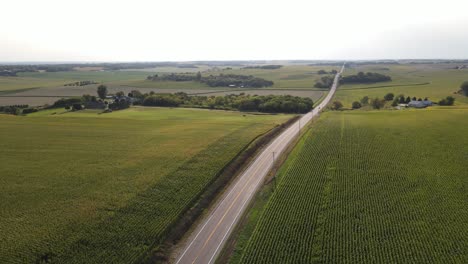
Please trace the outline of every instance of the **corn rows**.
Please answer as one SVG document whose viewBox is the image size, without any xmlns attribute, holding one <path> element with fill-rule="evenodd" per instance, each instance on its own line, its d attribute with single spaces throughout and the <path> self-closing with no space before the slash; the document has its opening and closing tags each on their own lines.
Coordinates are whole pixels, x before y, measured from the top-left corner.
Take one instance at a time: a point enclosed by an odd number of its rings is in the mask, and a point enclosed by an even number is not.
<svg viewBox="0 0 468 264">
<path fill-rule="evenodd" d="M 465 135 L 468 131 L 468 120 L 462 118 L 464 113 L 451 114 L 439 112 L 378 113 L 327 113 L 303 138 L 291 155 L 288 166 L 279 177 L 278 187 L 267 204 L 241 258 L 241 263 L 468 263 L 468 167 L 466 163 L 468 139 Z"/>
</svg>

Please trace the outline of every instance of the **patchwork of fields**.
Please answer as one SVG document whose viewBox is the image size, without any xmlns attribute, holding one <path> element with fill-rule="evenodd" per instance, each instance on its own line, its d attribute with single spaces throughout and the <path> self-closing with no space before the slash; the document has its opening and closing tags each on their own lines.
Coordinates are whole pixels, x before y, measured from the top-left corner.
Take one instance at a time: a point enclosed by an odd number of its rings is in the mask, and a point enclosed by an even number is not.
<svg viewBox="0 0 468 264">
<path fill-rule="evenodd" d="M 214 178 L 217 172 L 254 138 L 291 117 L 286 115 L 253 115 L 234 112 L 182 109 L 153 108 L 133 108 L 108 114 L 86 111 L 64 113 L 59 110 L 42 111 L 28 116 L 0 115 L 0 235 L 0 263 L 60 262 L 65 263 L 124 263 L 138 261 L 141 256 L 163 239 L 168 228 Z"/>
<path fill-rule="evenodd" d="M 468 98 L 459 94 L 453 94 L 460 89 L 461 83 L 468 80 L 468 69 L 453 70 L 454 64 L 405 64 L 403 65 L 364 65 L 347 68 L 344 75 L 350 75 L 355 74 L 360 71 L 367 72 L 377 72 L 382 74 L 392 76 L 392 82 L 387 82 L 368 84 L 362 84 L 342 85 L 336 94 L 335 98 L 343 103 L 345 107 L 350 108 L 353 101 L 358 101 L 365 96 L 372 98 L 378 97 L 383 98 L 384 95 L 391 92 L 396 95 L 403 94 L 406 96 L 421 98 L 427 97 L 432 101 L 436 102 L 448 96 L 452 96 L 456 98 L 455 104 L 462 105 L 468 104 Z"/>
<path fill-rule="evenodd" d="M 422 111 L 355 111 L 324 113 L 318 122 L 307 132 L 279 172 L 277 188 L 267 203 L 246 246 L 237 250 L 243 253 L 239 263 L 464 263 L 468 262 L 468 174 L 466 162 L 468 158 L 468 118 L 468 108 L 456 109 L 437 109 Z"/>
<path fill-rule="evenodd" d="M 236 94 L 242 93 L 263 95 L 274 94 L 290 94 L 288 95 L 310 97 L 315 101 L 322 96 L 327 89 L 312 88 L 319 76 L 316 72 L 321 69 L 330 70 L 334 67 L 326 66 L 285 66 L 279 69 L 270 70 L 260 69 L 244 69 L 236 67 L 230 69 L 205 67 L 185 69 L 170 67 L 165 67 L 149 69 L 120 71 L 84 71 L 19 73 L 17 77 L 0 77 L 0 105 L 27 104 L 35 106 L 52 103 L 57 100 L 56 96 L 61 97 L 80 96 L 84 94 L 95 94 L 98 84 L 77 87 L 73 86 L 63 86 L 67 83 L 86 80 L 93 81 L 107 85 L 111 94 L 120 91 L 127 93 L 136 89 L 144 93 L 152 91 L 159 93 L 167 93 L 184 92 L 190 94 L 215 95 Z M 198 82 L 188 81 L 181 82 L 169 81 L 147 81 L 146 76 L 154 74 L 165 74 L 175 72 L 196 72 L 201 70 L 204 75 L 233 74 L 252 75 L 274 81 L 275 85 L 267 89 L 239 89 L 224 87 L 218 87 L 214 88 Z"/>
<path fill-rule="evenodd" d="M 468 69 L 454 69 L 452 64 L 426 64 L 353 65 L 343 73 L 348 75 L 363 71 L 390 75 L 394 81 L 369 84 L 341 85 L 334 97 L 348 107 L 365 96 L 382 98 L 388 92 L 430 99 L 436 102 L 447 96 L 456 97 L 455 106 L 428 108 L 424 110 L 326 112 L 302 138 L 280 170 L 275 190 L 269 197 L 266 191 L 261 204 L 254 210 L 255 218 L 244 232 L 230 263 L 403 263 L 468 263 L 468 173 L 466 162 L 468 158 L 468 98 L 456 93 L 461 83 L 468 80 Z M 90 110 L 71 112 L 60 109 L 50 109 L 23 116 L 0 115 L 0 263 L 56 262 L 66 263 L 119 263 L 138 262 L 150 250 L 157 250 L 172 225 L 214 179 L 221 168 L 255 138 L 291 117 L 287 115 L 256 115 L 236 112 L 183 109 L 133 107 L 126 110 L 105 114 Z M 79 87 L 63 85 L 70 82 L 90 80 L 106 84 L 110 92 L 138 90 L 142 92 L 170 93 L 181 92 L 194 95 L 216 96 L 230 94 L 285 95 L 311 97 L 315 103 L 327 93 L 327 89 L 312 88 L 321 69 L 329 71 L 338 67 L 287 64 L 278 69 L 223 67 L 178 68 L 174 67 L 117 71 L 91 71 L 86 68 L 71 72 L 55 72 L 19 73 L 19 77 L 0 77 L 0 105 L 22 104 L 37 105 L 50 104 L 60 98 L 96 93 L 97 84 Z M 200 70 L 204 75 L 233 74 L 251 75 L 274 81 L 274 87 L 255 89 L 247 88 L 209 87 L 199 82 L 147 81 L 145 76 L 156 73 L 196 72 Z"/>
</svg>

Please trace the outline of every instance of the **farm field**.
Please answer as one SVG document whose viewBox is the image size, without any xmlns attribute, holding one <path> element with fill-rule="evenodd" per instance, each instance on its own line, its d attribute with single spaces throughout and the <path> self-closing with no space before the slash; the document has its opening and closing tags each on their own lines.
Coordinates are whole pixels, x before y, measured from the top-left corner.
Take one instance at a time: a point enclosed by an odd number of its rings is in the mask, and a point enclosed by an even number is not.
<svg viewBox="0 0 468 264">
<path fill-rule="evenodd" d="M 292 117 L 288 115 L 254 115 L 236 112 L 181 109 L 137 107 L 102 115 L 90 110 L 66 113 L 61 110 L 47 110 L 24 116 L 0 115 L 0 213 L 0 263 L 31 263 L 38 262 L 71 263 L 123 263 L 136 262 L 163 239 L 169 227 L 214 178 L 217 172 L 254 138 Z"/>
<path fill-rule="evenodd" d="M 22 90 L 46 88 L 63 87 L 64 84 L 76 81 L 85 80 L 92 80 L 98 82 L 116 82 L 145 79 L 148 74 L 143 72 L 132 72 L 128 71 L 124 72 L 114 71 L 72 71 L 68 72 L 32 72 L 18 73 L 18 77 L 0 77 L 0 95 L 13 92 L 18 92 Z"/>
<path fill-rule="evenodd" d="M 385 94 L 391 92 L 396 95 L 403 94 L 406 96 L 421 98 L 427 97 L 432 101 L 436 102 L 448 96 L 452 96 L 456 98 L 455 104 L 460 105 L 464 105 L 468 104 L 468 97 L 453 93 L 458 91 L 461 83 L 468 80 L 468 69 L 456 70 L 452 68 L 457 64 L 414 64 L 384 65 L 366 65 L 354 66 L 345 70 L 344 75 L 350 75 L 355 74 L 360 71 L 367 72 L 376 72 L 387 75 L 392 76 L 392 81 L 370 84 L 349 84 L 340 86 L 335 98 L 343 103 L 345 107 L 351 107 L 352 101 L 358 101 L 365 96 L 372 98 L 378 97 L 382 98 Z"/>
<path fill-rule="evenodd" d="M 468 108 L 434 108 L 425 110 L 389 111 L 362 111 L 326 112 L 303 137 L 278 173 L 277 188 L 261 211 L 252 234 L 243 247 L 235 249 L 241 257 L 230 263 L 464 263 L 468 262 L 468 172 L 466 168 L 468 137 Z"/>
<path fill-rule="evenodd" d="M 51 72 L 19 73 L 19 77 L 0 77 L 0 105 L 26 104 L 36 106 L 53 103 L 61 97 L 80 96 L 84 94 L 95 94 L 98 84 L 82 86 L 64 86 L 64 84 L 78 81 L 89 80 L 105 84 L 111 93 L 122 91 L 126 93 L 136 89 L 144 93 L 153 91 L 157 93 L 167 93 L 184 92 L 188 94 L 215 95 L 236 94 L 240 93 L 264 95 L 272 94 L 277 95 L 287 95 L 310 97 L 316 102 L 328 89 L 313 88 L 315 81 L 319 76 L 316 72 L 320 69 L 330 70 L 334 67 L 326 66 L 295 66 L 285 66 L 279 69 L 273 70 L 232 68 L 227 70 L 223 68 L 202 66 L 198 68 L 186 68 L 166 67 L 136 70 L 114 71 L 91 71 L 85 68 L 69 72 Z M 274 87 L 254 89 L 242 89 L 223 87 L 210 87 L 201 83 L 189 81 L 185 82 L 157 81 L 146 81 L 147 76 L 155 73 L 162 74 L 174 72 L 195 72 L 199 70 L 206 74 L 238 74 L 253 75 L 275 81 Z"/>
</svg>

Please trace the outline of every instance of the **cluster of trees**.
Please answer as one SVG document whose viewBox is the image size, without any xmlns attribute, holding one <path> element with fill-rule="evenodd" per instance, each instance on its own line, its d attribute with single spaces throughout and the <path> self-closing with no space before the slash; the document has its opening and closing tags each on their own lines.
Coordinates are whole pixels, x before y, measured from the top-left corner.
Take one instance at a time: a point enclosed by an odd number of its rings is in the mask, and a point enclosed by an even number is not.
<svg viewBox="0 0 468 264">
<path fill-rule="evenodd" d="M 39 111 L 38 110 L 37 108 L 29 107 L 30 106 L 26 104 L 24 105 L 16 105 L 0 106 L 0 112 L 8 114 L 18 115 L 23 114 L 27 114 L 35 112 Z"/>
<path fill-rule="evenodd" d="M 332 104 L 330 108 L 333 110 L 341 110 L 343 108 L 343 104 L 339 101 L 335 101 L 333 102 L 332 103 Z"/>
<path fill-rule="evenodd" d="M 332 86 L 334 79 L 334 77 L 332 76 L 324 76 L 320 78 L 314 85 L 315 88 L 330 88 Z"/>
<path fill-rule="evenodd" d="M 444 106 L 452 106 L 454 104 L 455 98 L 451 96 L 447 96 L 446 98 L 439 101 L 438 104 Z"/>
<path fill-rule="evenodd" d="M 201 73 L 199 71 L 197 74 L 187 73 L 174 73 L 163 75 L 154 74 L 147 77 L 147 80 L 156 81 L 200 81 L 201 77 Z"/>
<path fill-rule="evenodd" d="M 337 70 L 334 69 L 329 72 L 328 72 L 325 70 L 322 69 L 317 72 L 319 75 L 328 74 L 335 74 L 333 75 L 337 74 Z"/>
<path fill-rule="evenodd" d="M 250 66 L 242 67 L 245 69 L 278 69 L 284 66 L 280 65 L 264 65 L 262 66 Z"/>
<path fill-rule="evenodd" d="M 383 82 L 390 81 L 392 80 L 390 76 L 385 75 L 377 73 L 369 72 L 365 73 L 360 71 L 357 75 L 353 75 L 345 76 L 341 78 L 340 83 L 344 84 L 357 83 L 370 83 Z"/>
<path fill-rule="evenodd" d="M 82 105 L 85 101 L 83 101 L 83 97 L 73 97 L 69 98 L 62 98 L 54 102 L 55 103 L 51 106 L 54 108 L 63 108 L 68 109 L 72 108 L 76 110 L 80 110 L 83 108 Z"/>
<path fill-rule="evenodd" d="M 148 76 L 146 80 L 159 81 L 157 80 L 172 81 L 197 81 L 206 84 L 211 87 L 227 87 L 231 86 L 242 87 L 251 87 L 255 88 L 268 87 L 273 85 L 274 83 L 271 81 L 249 75 L 224 74 L 216 75 L 202 76 L 200 72 L 196 74 L 184 73 L 173 73 L 166 75 L 162 75 L 160 76 L 156 74 Z"/>
<path fill-rule="evenodd" d="M 352 104 L 352 109 L 357 109 L 363 107 L 361 106 L 370 105 L 374 109 L 380 109 L 384 107 L 387 102 L 392 101 L 391 106 L 398 106 L 398 104 L 407 104 L 413 101 L 426 101 L 430 100 L 426 97 L 424 99 L 420 98 L 412 97 L 401 94 L 396 96 L 392 93 L 387 93 L 382 99 L 378 97 L 371 99 L 367 96 L 365 96 L 359 101 L 354 101 Z M 437 103 L 440 105 L 453 105 L 456 98 L 449 96 L 441 100 Z"/>
<path fill-rule="evenodd" d="M 51 107 L 58 108 L 64 108 L 68 110 L 80 110 L 84 109 L 84 106 L 94 108 L 109 109 L 116 110 L 128 108 L 132 103 L 125 99 L 116 99 L 110 102 L 104 100 L 108 94 L 108 88 L 104 85 L 100 85 L 97 89 L 98 98 L 97 96 L 86 94 L 80 97 L 62 98 L 56 101 Z M 116 92 L 116 98 L 125 96 L 124 92 Z M 133 96 L 133 94 L 129 92 L 129 97 Z M 137 91 L 135 92 L 142 94 Z"/>
<path fill-rule="evenodd" d="M 74 70 L 74 66 L 68 65 L 57 65 L 54 64 L 50 65 L 1 65 L 0 68 L 0 76 L 17 76 L 17 73 L 22 72 L 35 72 L 42 71 L 51 72 L 66 71 L 70 71 Z"/>
<path fill-rule="evenodd" d="M 246 95 L 242 93 L 238 95 L 233 94 L 222 96 L 190 96 L 185 93 L 165 94 L 150 94 L 144 94 L 143 106 L 152 106 L 175 107 L 179 106 L 232 110 L 247 111 L 253 111 L 273 113 L 305 113 L 311 111 L 313 106 L 313 101 L 309 98 L 289 96 L 290 95 L 270 95 L 266 96 L 250 95 Z"/>
<path fill-rule="evenodd" d="M 393 99 L 393 94 L 388 94 L 384 96 L 384 99 L 378 97 L 372 98 L 372 99 L 367 96 L 365 96 L 358 101 L 356 101 L 352 102 L 352 106 L 351 104 L 352 109 L 358 109 L 364 106 L 370 105 L 373 109 L 380 109 L 384 107 L 386 103 L 386 101 L 389 101 Z"/>
<path fill-rule="evenodd" d="M 93 81 L 86 80 L 84 81 L 79 81 L 71 83 L 64 84 L 64 86 L 84 86 L 88 85 L 97 84 L 97 82 Z"/>
<path fill-rule="evenodd" d="M 225 87 L 229 86 L 234 85 L 238 87 L 251 87 L 255 88 L 268 87 L 274 85 L 273 81 L 266 80 L 262 78 L 255 77 L 251 75 L 247 75 L 225 74 L 221 74 L 216 76 L 210 75 L 205 77 L 201 77 L 200 82 L 204 83 L 211 87 Z"/>
</svg>

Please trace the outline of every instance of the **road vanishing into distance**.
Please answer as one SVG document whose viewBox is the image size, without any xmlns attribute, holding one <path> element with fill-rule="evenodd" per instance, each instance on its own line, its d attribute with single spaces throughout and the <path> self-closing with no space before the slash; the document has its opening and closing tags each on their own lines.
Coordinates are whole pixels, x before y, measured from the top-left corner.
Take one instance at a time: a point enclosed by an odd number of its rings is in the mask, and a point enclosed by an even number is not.
<svg viewBox="0 0 468 264">
<path fill-rule="evenodd" d="M 337 73 L 330 91 L 321 103 L 310 112 L 304 115 L 272 141 L 256 158 L 249 166 L 225 191 L 214 209 L 206 218 L 196 226 L 194 230 L 183 246 L 176 261 L 177 264 L 209 264 L 214 262 L 236 224 L 246 209 L 249 203 L 269 172 L 272 168 L 274 163 L 274 156 L 278 157 L 287 147 L 299 133 L 302 126 L 306 125 L 313 117 L 317 116 L 322 109 L 327 105 L 333 96 L 337 88 L 340 75 L 343 72 L 344 64 L 339 73 Z"/>
</svg>

